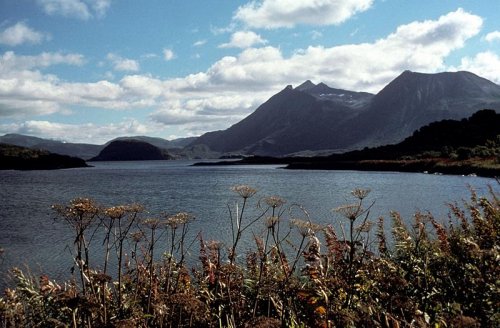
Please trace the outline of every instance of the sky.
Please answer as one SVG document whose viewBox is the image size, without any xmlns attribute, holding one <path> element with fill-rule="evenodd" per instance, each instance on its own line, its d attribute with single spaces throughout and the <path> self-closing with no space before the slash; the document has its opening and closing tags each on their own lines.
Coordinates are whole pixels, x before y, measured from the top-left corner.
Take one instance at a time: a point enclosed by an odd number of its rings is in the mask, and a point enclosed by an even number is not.
<svg viewBox="0 0 500 328">
<path fill-rule="evenodd" d="M 225 129 L 252 113 L 258 106 L 288 85 L 296 86 L 309 79 L 315 83 L 323 82 L 335 88 L 376 93 L 405 70 L 426 73 L 466 70 L 500 84 L 500 0 L 186 0 L 0 0 L 0 134 L 17 133 L 64 141 L 101 144 L 120 136 L 146 135 L 168 139 L 200 135 L 209 131 Z"/>
</svg>

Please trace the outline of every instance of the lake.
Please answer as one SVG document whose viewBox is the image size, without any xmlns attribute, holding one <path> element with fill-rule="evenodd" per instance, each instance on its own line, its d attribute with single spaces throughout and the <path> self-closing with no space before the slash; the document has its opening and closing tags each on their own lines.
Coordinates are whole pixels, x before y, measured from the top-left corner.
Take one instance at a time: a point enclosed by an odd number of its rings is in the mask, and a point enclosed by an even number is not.
<svg viewBox="0 0 500 328">
<path fill-rule="evenodd" d="M 468 184 L 482 194 L 486 193 L 488 184 L 498 191 L 499 187 L 494 179 L 471 177 L 388 172 L 285 170 L 273 165 L 251 166 L 192 167 L 190 161 L 149 161 L 144 162 L 100 162 L 92 163 L 96 167 L 50 171 L 0 171 L 0 247 L 6 251 L 0 259 L 0 273 L 2 278 L 10 267 L 28 265 L 34 274 L 45 272 L 56 278 L 66 277 L 72 264 L 68 246 L 72 244 L 72 235 L 62 221 L 54 220 L 53 204 L 65 204 L 75 197 L 89 197 L 106 206 L 134 203 L 143 204 L 150 214 L 188 212 L 196 217 L 191 227 L 192 237 L 202 230 L 205 240 L 213 239 L 227 241 L 230 237 L 228 206 L 234 209 L 238 198 L 230 189 L 233 185 L 244 184 L 257 188 L 258 192 L 253 198 L 250 209 L 255 209 L 255 203 L 264 196 L 277 195 L 287 200 L 287 205 L 299 204 L 309 211 L 311 219 L 317 223 L 339 225 L 342 221 L 331 209 L 353 201 L 349 192 L 355 188 L 370 188 L 371 192 L 367 200 L 375 202 L 370 214 L 373 220 L 381 215 L 387 218 L 391 209 L 400 212 L 407 221 L 417 211 L 429 211 L 442 221 L 447 222 L 447 211 L 446 203 L 469 198 Z M 258 233 L 264 228 L 264 224 L 255 226 L 254 230 Z M 192 255 L 197 256 L 196 247 Z"/>
</svg>

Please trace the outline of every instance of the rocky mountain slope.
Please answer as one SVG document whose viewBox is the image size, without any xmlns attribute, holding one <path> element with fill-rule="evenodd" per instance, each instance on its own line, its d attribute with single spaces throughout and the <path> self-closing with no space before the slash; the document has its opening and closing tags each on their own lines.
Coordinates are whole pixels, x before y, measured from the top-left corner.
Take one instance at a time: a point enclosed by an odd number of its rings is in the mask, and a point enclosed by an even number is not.
<svg viewBox="0 0 500 328">
<path fill-rule="evenodd" d="M 265 154 L 280 155 L 305 150 L 340 149 L 344 146 L 342 136 L 337 133 L 341 126 L 364 110 L 366 104 L 372 95 L 364 93 L 358 93 L 329 88 L 325 85 L 318 85 L 307 89 L 288 86 L 259 107 L 251 115 L 226 130 L 207 133 L 196 140 L 193 144 L 203 144 L 208 145 L 210 149 L 221 152 L 240 152 L 248 154 Z M 322 93 L 318 88 L 325 88 Z"/>
<path fill-rule="evenodd" d="M 191 144 L 205 144 L 211 149 L 222 152 L 277 156 L 289 155 L 297 152 L 327 150 L 333 152 L 342 152 L 365 147 L 396 143 L 411 135 L 414 131 L 431 122 L 446 119 L 458 119 L 466 117 L 481 109 L 490 108 L 500 111 L 500 86 L 469 72 L 462 72 L 427 74 L 405 71 L 376 95 L 331 88 L 322 83 L 315 85 L 310 80 L 295 88 L 288 86 L 263 104 L 247 117 L 226 130 L 206 133 Z"/>
<path fill-rule="evenodd" d="M 353 144 L 357 143 L 361 146 L 375 146 L 398 142 L 410 135 L 419 128 L 429 123 L 445 119 L 462 119 L 481 109 L 490 108 L 500 111 L 500 86 L 490 81 L 468 72 L 425 74 L 405 71 L 377 94 L 373 99 L 368 110 L 360 115 L 347 126 L 350 131 L 354 130 L 358 132 L 352 139 Z M 343 131 L 348 134 L 347 129 Z"/>
</svg>

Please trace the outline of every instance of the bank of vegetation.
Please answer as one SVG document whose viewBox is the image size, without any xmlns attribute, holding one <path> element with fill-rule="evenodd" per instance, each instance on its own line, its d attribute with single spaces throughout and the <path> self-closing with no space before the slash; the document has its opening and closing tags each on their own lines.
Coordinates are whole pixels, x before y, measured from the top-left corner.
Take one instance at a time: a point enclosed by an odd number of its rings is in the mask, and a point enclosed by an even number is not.
<svg viewBox="0 0 500 328">
<path fill-rule="evenodd" d="M 303 158 L 296 161 L 290 160 L 289 168 L 294 169 L 300 168 L 317 169 L 348 169 L 384 171 L 424 172 L 467 175 L 472 174 L 492 177 L 500 175 L 500 115 L 493 110 L 480 110 L 469 118 L 460 120 L 445 120 L 432 123 L 418 130 L 411 136 L 400 143 L 355 151 L 323 157 L 309 159 Z"/>
<path fill-rule="evenodd" d="M 12 269 L 14 284 L 0 299 L 0 327 L 496 327 L 500 326 L 500 199 L 492 186 L 484 197 L 471 190 L 470 201 L 449 204 L 449 222 L 444 223 L 429 213 L 416 213 L 411 220 L 393 212 L 388 219 L 370 217 L 370 209 L 373 205 L 368 190 L 358 189 L 352 191 L 352 203 L 333 209 L 332 216 L 342 222 L 341 228 L 316 224 L 300 206 L 287 204 L 285 200 L 277 196 L 262 197 L 251 186 L 233 186 L 240 198 L 237 206 L 229 208 L 228 223 L 232 233 L 225 245 L 216 240 L 206 240 L 200 232 L 194 241 L 188 238 L 190 224 L 194 218 L 188 213 L 152 217 L 139 205 L 104 207 L 89 199 L 75 199 L 67 204 L 53 206 L 58 218 L 74 230 L 73 260 L 74 276 L 69 281 L 54 281 L 49 276 L 34 277 L 19 269 Z M 253 239 L 254 248 L 243 250 L 242 240 Z M 102 261 L 92 255 L 92 248 L 103 249 Z"/>
<path fill-rule="evenodd" d="M 298 156 L 278 158 L 255 156 L 245 158 L 239 161 L 228 161 L 213 163 L 197 163 L 197 165 L 234 165 L 257 164 L 278 164 L 285 165 L 289 169 L 347 170 L 376 171 L 422 172 L 462 175 L 475 175 L 489 177 L 500 176 L 500 115 L 493 110 L 486 109 L 477 112 L 470 117 L 460 120 L 445 120 L 432 123 L 417 130 L 408 138 L 397 144 L 376 147 L 325 156 L 302 157 Z"/>
<path fill-rule="evenodd" d="M 89 167 L 84 160 L 76 157 L 51 153 L 47 151 L 0 143 L 0 170 L 47 170 L 73 168 L 84 167 Z"/>
</svg>

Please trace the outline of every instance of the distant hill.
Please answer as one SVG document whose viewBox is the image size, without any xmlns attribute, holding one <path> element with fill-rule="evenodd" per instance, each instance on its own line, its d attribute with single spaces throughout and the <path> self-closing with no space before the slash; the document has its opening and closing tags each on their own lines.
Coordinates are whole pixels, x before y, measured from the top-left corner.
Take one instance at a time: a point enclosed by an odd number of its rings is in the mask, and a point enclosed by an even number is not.
<svg viewBox="0 0 500 328">
<path fill-rule="evenodd" d="M 18 134 L 7 134 L 0 137 L 0 142 L 2 143 L 37 149 L 46 150 L 53 153 L 88 159 L 97 155 L 102 150 L 103 146 L 102 145 L 98 145 L 79 143 L 66 143 L 59 141 Z"/>
<path fill-rule="evenodd" d="M 173 158 L 166 150 L 162 149 L 143 141 L 132 139 L 125 140 L 117 140 L 110 142 L 97 156 L 89 160 L 92 161 L 129 161 L 152 160 L 169 160 Z"/>
<path fill-rule="evenodd" d="M 429 123 L 445 119 L 459 119 L 467 117 L 484 108 L 491 108 L 500 112 L 500 86 L 469 72 L 460 72 L 427 74 L 405 71 L 376 95 L 331 88 L 323 83 L 315 84 L 308 80 L 296 88 L 288 86 L 256 109 L 252 114 L 225 130 L 206 133 L 194 141 L 191 145 L 203 144 L 216 151 L 224 153 L 237 153 L 270 156 L 284 156 L 296 153 L 328 151 L 337 153 L 352 150 L 400 142 L 421 127 Z"/>
<path fill-rule="evenodd" d="M 112 140 L 106 143 L 105 146 L 114 141 L 121 140 L 137 140 L 146 142 L 159 148 L 166 149 L 181 149 L 188 145 L 196 139 L 196 137 L 180 138 L 172 140 L 168 140 L 161 138 L 156 137 L 140 136 L 127 136 L 125 137 L 120 137 Z"/>
<path fill-rule="evenodd" d="M 96 157 L 104 147 L 117 140 L 138 140 L 146 142 L 159 148 L 166 149 L 170 153 L 175 153 L 177 158 L 188 158 L 199 157 L 204 154 L 215 153 L 211 151 L 199 153 L 188 148 L 185 153 L 181 150 L 186 146 L 195 140 L 196 137 L 181 138 L 170 140 L 161 138 L 142 136 L 134 136 L 120 137 L 112 140 L 103 145 L 88 144 L 82 143 L 72 143 L 53 140 L 18 134 L 6 134 L 0 137 L 0 143 L 15 145 L 35 149 L 46 150 L 54 153 L 87 159 Z M 197 149 L 200 147 L 194 147 Z"/>
<path fill-rule="evenodd" d="M 49 151 L 36 150 L 24 147 L 0 143 L 0 170 L 7 170 L 11 169 L 16 170 L 43 170 L 60 169 L 84 167 L 88 167 L 84 160 L 77 158 L 64 155 L 50 153 Z"/>
</svg>

